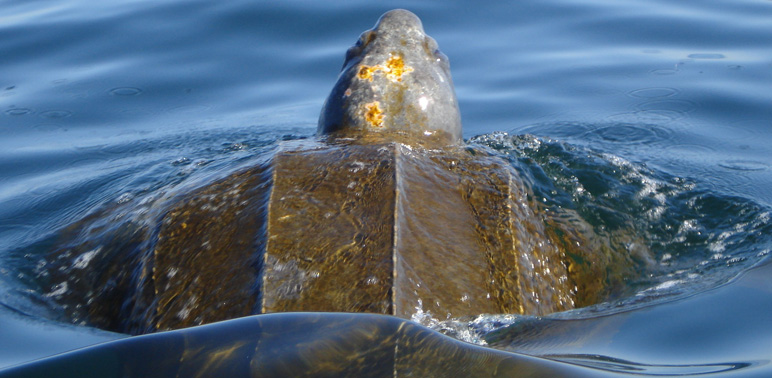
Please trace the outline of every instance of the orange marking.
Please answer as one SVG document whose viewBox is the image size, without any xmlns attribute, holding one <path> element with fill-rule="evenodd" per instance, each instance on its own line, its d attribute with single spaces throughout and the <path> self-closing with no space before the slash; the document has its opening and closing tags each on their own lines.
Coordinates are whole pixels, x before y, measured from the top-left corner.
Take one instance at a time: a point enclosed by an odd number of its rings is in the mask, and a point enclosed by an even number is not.
<svg viewBox="0 0 772 378">
<path fill-rule="evenodd" d="M 368 79 L 366 80 L 372 81 L 373 79 L 373 73 L 376 71 L 381 69 L 381 67 L 379 66 L 370 66 L 362 65 L 358 73 L 358 78 L 363 80 Z"/>
<path fill-rule="evenodd" d="M 413 71 L 412 67 L 405 65 L 404 59 L 398 54 L 391 54 L 387 62 L 383 65 L 368 66 L 364 65 L 360 66 L 357 76 L 359 79 L 373 81 L 373 75 L 378 71 L 380 71 L 386 75 L 386 77 L 393 81 L 401 81 L 403 75 Z"/>
<path fill-rule="evenodd" d="M 384 116 L 383 112 L 380 108 L 378 100 L 370 103 L 365 104 L 366 111 L 364 116 L 366 121 L 372 125 L 378 127 L 380 127 L 382 124 Z"/>
<path fill-rule="evenodd" d="M 399 55 L 392 55 L 389 59 L 386 64 L 386 73 L 389 78 L 394 81 L 401 81 L 403 74 L 414 71 L 411 67 L 405 65 L 403 58 Z"/>
</svg>

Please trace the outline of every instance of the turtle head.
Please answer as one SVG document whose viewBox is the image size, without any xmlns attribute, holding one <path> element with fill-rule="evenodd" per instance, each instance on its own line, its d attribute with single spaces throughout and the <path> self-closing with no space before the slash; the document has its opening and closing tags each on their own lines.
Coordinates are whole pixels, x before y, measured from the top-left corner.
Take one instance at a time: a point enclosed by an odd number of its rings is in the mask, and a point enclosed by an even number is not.
<svg viewBox="0 0 772 378">
<path fill-rule="evenodd" d="M 462 140 L 461 121 L 447 57 L 440 51 L 435 40 L 425 34 L 420 19 L 414 14 L 406 10 L 397 9 L 387 12 L 379 19 L 374 28 L 363 33 L 355 45 L 349 48 L 341 73 L 322 110 L 318 126 L 318 133 L 353 138 L 375 136 L 407 143 L 432 146 L 459 144 Z"/>
</svg>

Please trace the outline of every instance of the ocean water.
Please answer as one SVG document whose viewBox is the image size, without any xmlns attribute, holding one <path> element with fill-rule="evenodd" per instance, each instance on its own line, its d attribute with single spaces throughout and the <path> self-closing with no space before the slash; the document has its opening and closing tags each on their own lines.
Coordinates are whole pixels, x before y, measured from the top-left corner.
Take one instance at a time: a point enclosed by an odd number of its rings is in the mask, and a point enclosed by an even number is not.
<svg viewBox="0 0 772 378">
<path fill-rule="evenodd" d="M 230 172 L 269 152 L 279 140 L 313 137 L 321 106 L 335 80 L 347 48 L 386 11 L 403 7 L 415 12 L 449 58 L 464 125 L 464 137 L 501 155 L 533 181 L 534 189 L 546 205 L 573 208 L 599 229 L 623 223 L 643 235 L 664 273 L 632 282 L 629 291 L 607 304 L 539 318 L 490 313 L 474 319 L 437 319 L 419 312 L 413 320 L 462 342 L 429 331 L 395 328 L 394 318 L 266 318 L 264 334 L 271 356 L 291 362 L 291 338 L 268 330 L 327 324 L 354 340 L 364 322 L 382 327 L 368 333 L 373 344 L 391 346 L 388 332 L 426 338 L 425 358 L 409 366 L 437 366 L 450 355 L 468 359 L 467 373 L 491 374 L 490 366 L 527 366 L 532 376 L 573 376 L 662 375 L 769 376 L 772 371 L 772 266 L 765 261 L 772 247 L 772 0 L 726 0 L 520 1 L 481 5 L 464 2 L 320 2 L 94 1 L 0 1 L 0 368 L 25 363 L 33 370 L 53 367 L 51 360 L 30 361 L 109 340 L 126 339 L 117 348 L 161 348 L 175 336 L 205 335 L 203 346 L 227 345 L 226 336 L 211 336 L 229 325 L 155 337 L 133 338 L 67 323 L 47 305 L 36 282 L 35 266 L 46 243 L 59 231 L 100 207 L 151 197 L 171 187 Z M 55 360 L 66 367 L 85 364 L 98 347 Z"/>
</svg>

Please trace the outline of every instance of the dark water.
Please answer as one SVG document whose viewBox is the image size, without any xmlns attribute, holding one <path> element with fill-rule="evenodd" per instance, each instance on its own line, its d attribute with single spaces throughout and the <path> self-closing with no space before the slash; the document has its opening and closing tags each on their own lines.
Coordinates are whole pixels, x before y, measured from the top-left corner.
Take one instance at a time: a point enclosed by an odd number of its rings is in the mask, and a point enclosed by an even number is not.
<svg viewBox="0 0 772 378">
<path fill-rule="evenodd" d="M 342 5 L 313 2 L 140 2 L 48 1 L 0 2 L 0 366 L 9 366 L 122 336 L 62 323 L 36 288 L 35 263 L 53 233 L 101 206 L 117 202 L 142 201 L 221 172 L 229 172 L 270 151 L 278 140 L 313 136 L 320 107 L 333 83 L 347 47 L 386 10 L 402 6 L 417 13 L 450 60 L 467 138 L 495 150 L 533 181 L 535 191 L 547 206 L 570 208 L 602 232 L 623 225 L 641 234 L 663 273 L 631 282 L 630 290 L 612 303 L 543 318 L 491 315 L 473 319 L 435 319 L 419 312 L 413 319 L 458 338 L 506 351 L 495 352 L 426 333 L 429 344 L 454 356 L 465 356 L 480 375 L 489 375 L 493 361 L 523 358 L 533 375 L 595 375 L 623 373 L 669 375 L 769 376 L 772 339 L 772 267 L 763 263 L 772 246 L 772 132 L 772 1 L 591 1 L 549 0 L 477 5 L 459 2 L 352 2 Z M 394 318 L 377 317 L 343 323 L 340 333 L 388 347 L 399 344 Z M 273 320 L 302 329 L 308 324 L 338 324 L 339 318 L 297 318 Z M 264 333 L 268 350 L 280 359 L 292 341 Z M 135 345 L 163 345 L 165 338 L 140 338 Z M 224 338 L 204 339 L 204 345 L 227 345 Z M 367 322 L 384 331 L 355 332 Z M 87 358 L 80 355 L 64 361 L 71 367 Z M 403 331 L 408 340 L 425 331 Z M 425 360 L 443 361 L 439 352 Z"/>
</svg>

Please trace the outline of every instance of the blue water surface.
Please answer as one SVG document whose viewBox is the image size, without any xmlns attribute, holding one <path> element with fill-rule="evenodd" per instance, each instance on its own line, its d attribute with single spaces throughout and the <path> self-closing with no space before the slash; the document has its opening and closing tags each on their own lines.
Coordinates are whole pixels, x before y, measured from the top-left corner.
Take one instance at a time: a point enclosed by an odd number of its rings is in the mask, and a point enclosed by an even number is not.
<svg viewBox="0 0 772 378">
<path fill-rule="evenodd" d="M 639 291 L 655 305 L 641 307 L 640 301 L 624 301 L 598 312 L 573 312 L 546 319 L 509 320 L 494 328 L 492 320 L 476 341 L 511 352 L 530 354 L 611 374 L 696 375 L 710 372 L 725 376 L 767 376 L 772 374 L 772 269 L 764 260 L 771 248 L 772 157 L 772 0 L 629 0 L 615 1 L 533 0 L 490 3 L 405 1 L 368 2 L 134 1 L 0 1 L 0 368 L 124 336 L 59 322 L 36 292 L 33 271 L 40 243 L 100 206 L 154 195 L 176 185 L 187 185 L 208 173 L 232 171 L 282 139 L 313 136 L 321 106 L 337 76 L 347 48 L 387 10 L 404 7 L 416 13 L 449 59 L 464 123 L 464 136 L 510 156 L 564 167 L 550 172 L 571 201 L 597 204 L 596 199 L 584 196 L 580 166 L 587 159 L 597 162 L 593 169 L 618 169 L 620 182 L 631 176 L 662 200 L 664 209 L 680 208 L 679 223 L 649 232 L 656 236 L 672 235 L 673 240 L 659 240 L 659 262 L 668 264 L 682 247 L 696 249 L 693 266 L 676 277 L 664 277 Z M 685 283 L 689 277 L 706 285 L 688 284 L 671 300 L 657 301 L 655 292 Z M 657 212 L 650 214 L 631 210 L 625 215 L 641 219 Z M 686 214 L 692 209 L 704 219 Z"/>
</svg>

